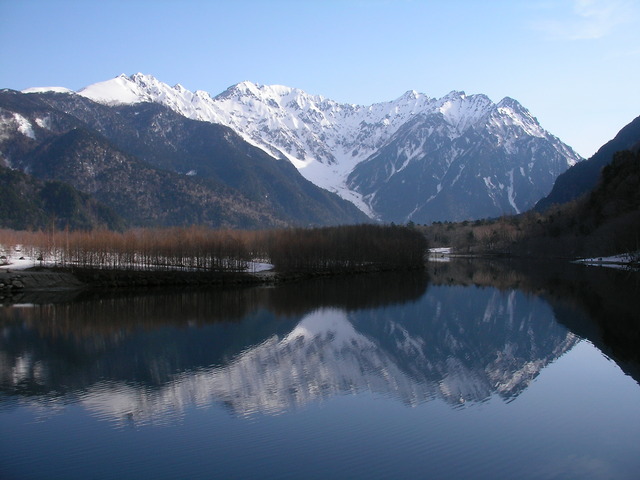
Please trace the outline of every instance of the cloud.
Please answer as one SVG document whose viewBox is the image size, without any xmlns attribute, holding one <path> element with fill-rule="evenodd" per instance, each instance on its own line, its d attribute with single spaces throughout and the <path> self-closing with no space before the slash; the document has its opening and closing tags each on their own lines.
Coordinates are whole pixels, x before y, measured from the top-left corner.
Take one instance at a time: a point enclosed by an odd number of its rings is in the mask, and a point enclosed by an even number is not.
<svg viewBox="0 0 640 480">
<path fill-rule="evenodd" d="M 534 29 L 542 31 L 551 39 L 572 40 L 592 40 L 602 38 L 612 33 L 621 25 L 632 22 L 637 18 L 637 6 L 635 0 L 572 0 L 568 2 L 563 2 L 555 5 L 570 6 L 570 12 L 557 12 L 554 18 L 549 18 L 533 23 Z"/>
</svg>

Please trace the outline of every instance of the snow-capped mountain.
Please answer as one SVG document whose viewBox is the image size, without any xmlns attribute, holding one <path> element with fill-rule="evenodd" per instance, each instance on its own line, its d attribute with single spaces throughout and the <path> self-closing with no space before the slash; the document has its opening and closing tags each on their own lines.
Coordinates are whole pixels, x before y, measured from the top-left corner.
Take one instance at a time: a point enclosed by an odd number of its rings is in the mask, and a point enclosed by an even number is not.
<svg viewBox="0 0 640 480">
<path fill-rule="evenodd" d="M 366 203 L 383 218 L 422 222 L 437 220 L 460 220 L 495 216 L 505 213 L 519 213 L 528 209 L 551 188 L 556 177 L 579 159 L 571 149 L 543 130 L 535 119 L 515 100 L 506 98 L 495 105 L 486 97 L 480 95 L 469 97 L 457 92 L 444 97 L 443 105 L 435 112 L 424 112 L 416 115 L 399 129 L 383 147 L 355 167 L 347 180 L 349 187 L 363 195 Z M 463 108 L 467 110 L 463 116 L 459 113 Z"/>
<path fill-rule="evenodd" d="M 340 103 L 290 87 L 242 82 L 214 97 L 203 91 L 191 92 L 180 85 L 170 86 L 148 75 L 137 74 L 130 76 L 124 75 L 86 87 L 77 93 L 106 106 L 150 102 L 160 103 L 189 118 L 228 126 L 249 142 L 278 158 L 286 158 L 310 181 L 352 202 L 371 217 L 387 221 L 414 221 L 455 220 L 485 217 L 524 211 L 549 192 L 556 177 L 581 159 L 573 150 L 541 127 L 537 120 L 515 100 L 507 97 L 496 104 L 484 95 L 470 95 L 455 91 L 438 99 L 410 90 L 396 100 L 365 106 Z"/>
</svg>

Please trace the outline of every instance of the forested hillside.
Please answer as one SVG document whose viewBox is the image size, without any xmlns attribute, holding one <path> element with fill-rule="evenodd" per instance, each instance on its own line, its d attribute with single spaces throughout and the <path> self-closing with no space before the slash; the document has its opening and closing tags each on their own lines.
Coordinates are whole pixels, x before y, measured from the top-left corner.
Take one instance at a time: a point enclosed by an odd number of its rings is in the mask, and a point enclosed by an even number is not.
<svg viewBox="0 0 640 480">
<path fill-rule="evenodd" d="M 20 230 L 53 228 L 62 229 L 67 227 L 73 229 L 107 228 L 118 230 L 123 229 L 127 224 L 115 211 L 85 194 L 64 183 L 56 181 L 41 181 L 23 173 L 0 166 L 0 189 L 2 196 L 0 203 L 0 225 L 4 228 Z"/>
<path fill-rule="evenodd" d="M 600 148 L 591 158 L 578 163 L 562 174 L 556 180 L 553 188 L 548 196 L 540 200 L 536 205 L 536 210 L 542 212 L 553 205 L 569 202 L 589 192 L 597 186 L 602 169 L 611 162 L 616 152 L 627 150 L 636 150 L 640 144 L 640 117 L 638 117 L 623 128 L 615 137 Z"/>
</svg>

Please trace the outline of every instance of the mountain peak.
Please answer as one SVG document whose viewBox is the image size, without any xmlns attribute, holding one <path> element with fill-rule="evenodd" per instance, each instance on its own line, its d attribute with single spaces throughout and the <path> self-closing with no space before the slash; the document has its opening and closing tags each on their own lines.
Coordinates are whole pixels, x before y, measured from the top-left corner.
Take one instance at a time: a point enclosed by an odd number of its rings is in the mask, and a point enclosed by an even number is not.
<svg viewBox="0 0 640 480">
<path fill-rule="evenodd" d="M 462 132 L 468 128 L 482 121 L 496 105 L 485 95 L 481 94 L 471 95 L 467 96 L 464 91 L 452 91 L 438 101 L 440 105 L 438 110 L 449 124 L 455 127 L 458 132 Z"/>
<path fill-rule="evenodd" d="M 203 90 L 196 90 L 194 93 L 195 96 L 201 99 L 207 100 L 211 101 L 212 99 L 211 95 L 207 92 Z"/>
<path fill-rule="evenodd" d="M 158 95 L 163 91 L 171 89 L 169 86 L 161 82 L 151 75 L 145 74 L 139 72 L 129 76 L 123 73 L 112 79 L 90 85 L 78 91 L 78 94 L 94 101 L 108 105 L 130 104 L 143 102 L 156 101 Z"/>
<path fill-rule="evenodd" d="M 232 98 L 251 92 L 254 96 L 258 91 L 258 85 L 246 80 L 230 86 L 224 91 L 214 97 L 216 99 Z"/>
<path fill-rule="evenodd" d="M 466 92 L 462 91 L 453 90 L 442 98 L 448 100 L 453 99 L 462 99 L 466 98 Z"/>
<path fill-rule="evenodd" d="M 229 88 L 226 92 L 231 92 L 237 96 L 238 94 L 247 95 L 264 99 L 277 99 L 289 96 L 306 97 L 313 98 L 320 101 L 324 100 L 324 98 L 320 96 L 311 95 L 299 89 L 279 84 L 265 85 L 248 81 L 243 81 Z"/>
<path fill-rule="evenodd" d="M 259 90 L 262 86 L 262 85 L 246 80 L 243 81 L 238 83 L 233 87 L 237 90 L 240 91 L 254 91 Z"/>
<path fill-rule="evenodd" d="M 510 97 L 506 97 L 496 104 L 493 114 L 496 118 L 500 117 L 500 122 L 506 125 L 513 125 L 523 129 L 529 136 L 544 138 L 549 135 L 542 127 L 534 116 L 516 100 Z M 568 161 L 569 166 L 574 164 L 580 159 L 571 151 Z"/>
<path fill-rule="evenodd" d="M 507 96 L 498 102 L 497 107 L 499 108 L 503 107 L 521 110 L 526 110 L 519 102 L 511 97 Z"/>
<path fill-rule="evenodd" d="M 153 76 L 149 74 L 144 74 L 140 72 L 130 75 L 129 79 L 137 83 L 159 83 L 159 81 Z"/>
<path fill-rule="evenodd" d="M 110 105 L 138 103 L 142 101 L 143 91 L 131 77 L 122 74 L 114 78 L 106 81 L 92 84 L 78 91 L 78 94 L 96 102 Z"/>
<path fill-rule="evenodd" d="M 405 92 L 400 98 L 403 99 L 413 100 L 417 99 L 420 94 L 415 90 L 412 89 Z"/>
</svg>

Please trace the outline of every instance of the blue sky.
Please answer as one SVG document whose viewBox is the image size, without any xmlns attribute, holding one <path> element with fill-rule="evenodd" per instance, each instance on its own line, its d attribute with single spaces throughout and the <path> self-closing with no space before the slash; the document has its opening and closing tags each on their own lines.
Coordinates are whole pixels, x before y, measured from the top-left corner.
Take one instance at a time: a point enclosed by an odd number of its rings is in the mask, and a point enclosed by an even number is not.
<svg viewBox="0 0 640 480">
<path fill-rule="evenodd" d="M 342 102 L 364 104 L 392 100 L 412 89 L 438 98 L 453 90 L 486 94 L 495 102 L 508 95 L 519 100 L 544 126 L 587 158 L 640 113 L 640 1 L 636 0 L 424 0 L 235 0 L 231 1 L 51 0 L 0 0 L 0 88 L 22 89 L 35 86 L 64 86 L 75 90 L 119 75 L 143 72 L 171 85 L 180 83 L 190 90 L 204 90 L 214 95 L 241 81 L 292 86 Z"/>
</svg>

